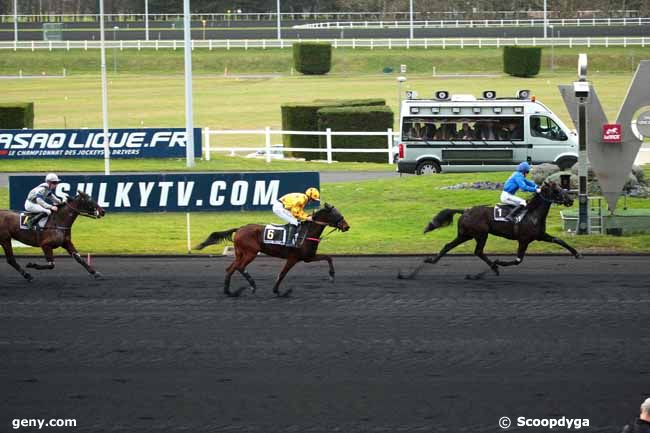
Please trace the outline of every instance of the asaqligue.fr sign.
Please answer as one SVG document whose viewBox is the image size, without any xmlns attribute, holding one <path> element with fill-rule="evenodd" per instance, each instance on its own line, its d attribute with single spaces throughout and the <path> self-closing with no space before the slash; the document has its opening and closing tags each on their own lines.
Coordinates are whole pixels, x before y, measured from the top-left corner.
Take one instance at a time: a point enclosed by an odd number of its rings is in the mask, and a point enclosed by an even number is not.
<svg viewBox="0 0 650 433">
<path fill-rule="evenodd" d="M 276 199 L 287 193 L 304 191 L 310 187 L 319 187 L 319 174 L 315 172 L 294 172 L 288 173 L 270 172 L 263 173 L 168 174 L 122 175 L 90 175 L 86 176 L 74 175 L 60 175 L 61 181 L 56 190 L 57 196 L 64 197 L 82 191 L 90 195 L 101 206 L 109 212 L 213 211 L 250 210 L 269 210 Z M 9 176 L 10 194 L 10 207 L 14 210 L 22 210 L 28 193 L 34 187 L 43 181 L 42 176 Z"/>
<path fill-rule="evenodd" d="M 0 159 L 59 158 L 103 158 L 105 137 L 102 129 L 72 129 L 34 130 L 25 129 L 21 130 L 0 130 Z M 140 129 L 111 129 L 108 133 L 108 145 L 111 158 L 179 157 L 185 156 L 186 138 L 185 128 L 142 128 Z M 196 157 L 201 155 L 201 128 L 194 128 L 194 148 Z"/>
</svg>

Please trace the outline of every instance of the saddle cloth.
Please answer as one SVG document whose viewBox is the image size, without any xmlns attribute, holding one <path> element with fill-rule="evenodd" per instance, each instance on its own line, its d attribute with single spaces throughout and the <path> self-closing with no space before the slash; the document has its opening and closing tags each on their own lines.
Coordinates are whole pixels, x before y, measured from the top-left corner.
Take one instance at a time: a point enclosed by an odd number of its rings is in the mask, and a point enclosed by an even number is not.
<svg viewBox="0 0 650 433">
<path fill-rule="evenodd" d="M 494 212 L 493 217 L 495 221 L 508 222 L 506 216 L 510 214 L 515 205 L 506 204 L 502 203 L 498 203 L 494 208 Z M 527 208 L 523 208 L 525 209 L 521 209 L 515 217 L 515 222 L 516 224 L 522 221 L 527 212 Z"/>
<path fill-rule="evenodd" d="M 22 230 L 29 230 L 27 224 L 32 217 L 38 215 L 38 213 L 30 212 L 22 212 L 19 214 L 20 228 Z M 31 231 L 32 230 L 39 230 L 44 228 L 49 218 L 48 216 L 45 216 L 39 220 L 36 226 L 32 227 Z"/>
<path fill-rule="evenodd" d="M 263 242 L 266 244 L 282 245 L 286 245 L 287 241 L 287 237 L 288 225 L 281 225 L 269 224 L 265 226 L 263 234 Z"/>
</svg>

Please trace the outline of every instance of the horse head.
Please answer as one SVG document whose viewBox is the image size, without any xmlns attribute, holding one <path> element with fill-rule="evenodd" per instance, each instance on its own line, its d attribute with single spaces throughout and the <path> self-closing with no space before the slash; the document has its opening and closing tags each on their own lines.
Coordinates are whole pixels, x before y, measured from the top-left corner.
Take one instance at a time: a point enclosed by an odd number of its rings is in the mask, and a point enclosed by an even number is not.
<svg viewBox="0 0 650 433">
<path fill-rule="evenodd" d="M 73 198 L 68 200 L 67 204 L 72 209 L 80 214 L 80 215 L 98 219 L 105 216 L 105 210 L 100 206 L 87 194 L 82 191 L 78 191 L 77 195 Z"/>
<path fill-rule="evenodd" d="M 325 223 L 329 226 L 334 227 L 344 232 L 348 231 L 351 228 L 347 222 L 340 212 L 333 206 L 327 203 L 325 203 L 323 207 L 316 212 L 313 216 L 314 221 Z"/>
<path fill-rule="evenodd" d="M 541 194 L 544 199 L 552 202 L 557 204 L 561 204 L 565 206 L 569 207 L 573 205 L 573 199 L 568 191 L 560 187 L 557 183 L 553 182 L 544 181 L 544 182 L 541 188 Z"/>
</svg>

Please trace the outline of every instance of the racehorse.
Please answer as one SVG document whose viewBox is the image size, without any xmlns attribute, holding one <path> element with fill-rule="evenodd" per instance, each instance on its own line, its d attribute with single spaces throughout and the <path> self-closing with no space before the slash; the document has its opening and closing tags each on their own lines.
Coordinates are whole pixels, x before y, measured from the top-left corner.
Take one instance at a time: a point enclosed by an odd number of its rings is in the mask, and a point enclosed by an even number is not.
<svg viewBox="0 0 650 433">
<path fill-rule="evenodd" d="M 582 255 L 561 239 L 549 235 L 546 231 L 546 220 L 551 204 L 561 204 L 567 207 L 573 205 L 573 200 L 567 191 L 561 188 L 555 183 L 549 183 L 545 182 L 541 188 L 541 192 L 535 194 L 528 202 L 526 207 L 527 212 L 519 223 L 504 221 L 496 221 L 494 217 L 494 207 L 478 206 L 466 209 L 445 209 L 437 214 L 424 230 L 424 233 L 452 224 L 454 214 L 462 214 L 457 223 L 457 234 L 456 238 L 444 246 L 440 252 L 434 257 L 428 257 L 414 270 L 408 276 L 398 272 L 398 279 L 410 279 L 415 277 L 425 264 L 435 264 L 446 254 L 455 247 L 474 238 L 476 245 L 474 254 L 486 262 L 495 274 L 499 275 L 498 266 L 507 266 L 518 265 L 522 262 L 529 244 L 534 241 L 540 241 L 558 244 L 566 249 L 577 259 L 581 259 Z M 484 248 L 489 234 L 518 241 L 518 247 L 517 258 L 512 261 L 490 260 L 484 253 Z M 482 272 L 469 279 L 480 279 L 486 272 Z"/>
<path fill-rule="evenodd" d="M 79 192 L 74 198 L 70 198 L 58 206 L 59 210 L 51 215 L 42 229 L 25 230 L 20 228 L 21 224 L 19 214 L 6 210 L 0 210 L 0 243 L 4 250 L 7 262 L 29 281 L 33 281 L 33 276 L 24 270 L 16 261 L 10 240 L 14 239 L 31 246 L 40 247 L 43 251 L 48 264 L 42 265 L 30 262 L 25 267 L 40 270 L 54 269 L 55 265 L 53 254 L 54 249 L 62 247 L 95 278 L 102 277 L 96 270 L 81 257 L 71 240 L 71 228 L 78 216 L 82 216 L 99 219 L 105 215 L 105 211 L 83 192 Z"/>
<path fill-rule="evenodd" d="M 307 225 L 305 239 L 301 246 L 294 248 L 279 245 L 267 244 L 263 242 L 264 225 L 252 224 L 220 232 L 214 232 L 203 242 L 195 248 L 200 250 L 206 247 L 223 241 L 230 240 L 234 242 L 235 254 L 235 260 L 227 267 L 224 285 L 224 294 L 231 297 L 238 297 L 246 287 L 241 287 L 234 292 L 230 292 L 230 283 L 233 272 L 237 271 L 249 282 L 251 291 L 255 292 L 257 288 L 255 281 L 245 269 L 256 257 L 261 252 L 273 257 L 286 258 L 286 263 L 277 278 L 273 288 L 273 293 L 280 297 L 288 297 L 292 290 L 288 289 L 281 294 L 278 287 L 288 272 L 296 263 L 303 261 L 307 263 L 326 260 L 329 265 L 329 273 L 330 281 L 334 281 L 335 272 L 331 256 L 316 254 L 322 233 L 327 226 L 346 232 L 351 228 L 339 211 L 333 206 L 325 204 L 323 208 L 312 214 L 312 221 L 302 223 Z"/>
</svg>

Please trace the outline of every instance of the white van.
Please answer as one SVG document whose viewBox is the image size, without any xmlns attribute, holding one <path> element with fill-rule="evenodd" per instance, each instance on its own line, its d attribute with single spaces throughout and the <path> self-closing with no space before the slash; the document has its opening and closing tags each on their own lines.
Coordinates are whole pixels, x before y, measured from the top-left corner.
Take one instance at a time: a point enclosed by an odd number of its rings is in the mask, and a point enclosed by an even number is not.
<svg viewBox="0 0 650 433">
<path fill-rule="evenodd" d="M 499 171 L 511 169 L 523 160 L 535 164 L 552 161 L 563 169 L 571 167 L 578 159 L 577 136 L 548 108 L 526 90 L 522 90 L 513 98 L 497 98 L 494 91 L 484 91 L 482 99 L 469 95 L 450 95 L 445 91 L 437 91 L 434 99 L 418 99 L 415 92 L 407 92 L 407 99 L 402 102 L 400 119 L 402 135 L 399 145 L 398 173 L 429 174 L 443 171 Z"/>
</svg>

